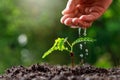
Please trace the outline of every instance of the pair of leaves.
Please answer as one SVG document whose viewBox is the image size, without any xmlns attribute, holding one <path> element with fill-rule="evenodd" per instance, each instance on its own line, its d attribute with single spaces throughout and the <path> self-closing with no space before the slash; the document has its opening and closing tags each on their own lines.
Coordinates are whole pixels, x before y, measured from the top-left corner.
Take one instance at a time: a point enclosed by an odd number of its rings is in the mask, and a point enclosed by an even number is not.
<svg viewBox="0 0 120 80">
<path fill-rule="evenodd" d="M 56 39 L 54 44 L 47 52 L 43 53 L 45 54 L 41 57 L 44 58 L 54 51 L 56 50 L 63 51 L 64 50 L 69 51 L 71 51 L 67 49 L 69 48 L 65 47 L 65 43 L 68 42 L 67 39 L 68 38 L 59 38 L 57 39 Z M 71 45 L 70 47 L 73 48 L 74 45 L 79 43 L 82 42 L 94 42 L 95 40 L 91 38 L 87 37 L 83 37 L 85 38 L 79 38 L 74 41 Z"/>
<path fill-rule="evenodd" d="M 64 42 L 65 43 L 67 39 L 65 38 L 59 38 L 57 39 L 56 39 L 54 44 L 47 52 L 43 53 L 45 54 L 41 57 L 44 58 L 51 53 L 56 50 L 63 51 L 63 50 L 67 50 L 68 49 L 64 46 Z"/>
</svg>

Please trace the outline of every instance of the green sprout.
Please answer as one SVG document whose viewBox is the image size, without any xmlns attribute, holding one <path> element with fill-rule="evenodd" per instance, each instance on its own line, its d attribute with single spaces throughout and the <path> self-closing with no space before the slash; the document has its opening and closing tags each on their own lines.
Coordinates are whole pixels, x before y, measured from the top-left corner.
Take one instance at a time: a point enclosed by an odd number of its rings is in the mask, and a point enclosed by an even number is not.
<svg viewBox="0 0 120 80">
<path fill-rule="evenodd" d="M 56 50 L 61 51 L 68 51 L 69 52 L 72 59 L 72 68 L 74 66 L 73 55 L 74 57 L 73 47 L 77 44 L 83 42 L 93 42 L 96 40 L 88 37 L 83 37 L 85 38 L 79 38 L 72 42 L 71 44 L 69 43 L 67 38 L 60 38 L 56 39 L 54 44 L 47 52 L 43 53 L 45 54 L 41 57 L 44 58 L 50 54 L 54 51 Z"/>
</svg>

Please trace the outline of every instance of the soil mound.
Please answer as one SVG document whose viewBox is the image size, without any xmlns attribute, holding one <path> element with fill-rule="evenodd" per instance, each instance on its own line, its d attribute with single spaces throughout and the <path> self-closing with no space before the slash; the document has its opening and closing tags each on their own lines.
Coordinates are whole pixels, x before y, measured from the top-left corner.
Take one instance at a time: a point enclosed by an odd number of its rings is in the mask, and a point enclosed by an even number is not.
<svg viewBox="0 0 120 80">
<path fill-rule="evenodd" d="M 0 76 L 0 80 L 120 80 L 120 68 L 105 69 L 103 68 L 97 68 L 87 64 L 80 66 L 78 66 L 78 65 L 73 68 L 72 68 L 68 66 L 58 66 L 60 65 L 55 66 L 47 64 L 37 64 L 33 65 L 29 67 L 25 67 L 21 66 L 13 67 L 7 70 L 6 70 L 5 74 L 4 74 Z"/>
</svg>

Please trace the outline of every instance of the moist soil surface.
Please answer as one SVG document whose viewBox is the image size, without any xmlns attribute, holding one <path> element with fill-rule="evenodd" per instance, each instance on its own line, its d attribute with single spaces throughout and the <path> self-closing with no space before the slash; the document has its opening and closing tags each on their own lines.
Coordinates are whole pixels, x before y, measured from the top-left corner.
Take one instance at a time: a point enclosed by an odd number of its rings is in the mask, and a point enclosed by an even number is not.
<svg viewBox="0 0 120 80">
<path fill-rule="evenodd" d="M 120 80 L 120 68 L 115 68 L 107 69 L 101 68 L 97 68 L 93 66 L 87 64 L 80 66 L 78 66 L 78 65 L 73 68 L 72 68 L 69 66 L 61 66 L 57 65 L 55 66 L 47 64 L 36 64 L 34 65 L 33 65 L 29 67 L 25 67 L 21 66 L 13 67 L 7 70 L 6 70 L 4 74 L 0 76 L 0 80 Z"/>
</svg>

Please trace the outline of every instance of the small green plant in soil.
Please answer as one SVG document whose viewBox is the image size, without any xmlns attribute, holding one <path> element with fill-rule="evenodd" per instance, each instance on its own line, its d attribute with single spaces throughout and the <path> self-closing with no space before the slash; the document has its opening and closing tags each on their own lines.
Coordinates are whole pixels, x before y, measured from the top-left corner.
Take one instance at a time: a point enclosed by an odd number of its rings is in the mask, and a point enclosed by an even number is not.
<svg viewBox="0 0 120 80">
<path fill-rule="evenodd" d="M 61 51 L 68 51 L 70 53 L 71 59 L 72 67 L 74 67 L 74 53 L 73 49 L 76 44 L 83 42 L 93 42 L 96 40 L 88 37 L 82 37 L 77 39 L 71 43 L 69 42 L 67 38 L 60 38 L 56 39 L 54 44 L 47 52 L 43 53 L 45 54 L 41 57 L 44 58 L 50 54 L 54 51 L 56 50 Z"/>
</svg>

